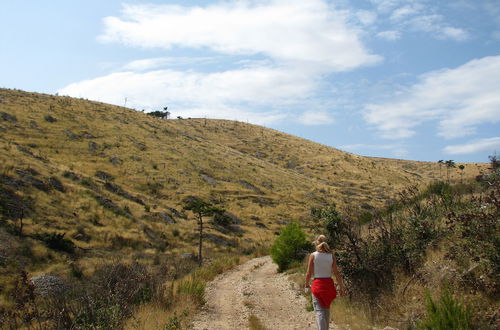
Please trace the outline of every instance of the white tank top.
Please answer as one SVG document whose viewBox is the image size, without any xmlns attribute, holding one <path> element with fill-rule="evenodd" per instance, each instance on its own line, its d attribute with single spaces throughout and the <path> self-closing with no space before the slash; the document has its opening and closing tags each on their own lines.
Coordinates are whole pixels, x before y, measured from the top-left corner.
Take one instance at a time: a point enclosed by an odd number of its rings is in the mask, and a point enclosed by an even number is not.
<svg viewBox="0 0 500 330">
<path fill-rule="evenodd" d="M 332 272 L 333 256 L 331 253 L 327 253 L 313 252 L 314 258 L 314 278 L 329 278 L 332 276 Z"/>
</svg>

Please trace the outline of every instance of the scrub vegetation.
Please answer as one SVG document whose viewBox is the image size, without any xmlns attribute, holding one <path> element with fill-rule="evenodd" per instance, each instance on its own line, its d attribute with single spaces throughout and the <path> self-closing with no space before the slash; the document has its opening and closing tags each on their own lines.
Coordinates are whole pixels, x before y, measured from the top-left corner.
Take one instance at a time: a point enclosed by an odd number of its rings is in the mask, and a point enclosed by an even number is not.
<svg viewBox="0 0 500 330">
<path fill-rule="evenodd" d="M 402 329 L 496 329 L 498 321 L 500 240 L 500 172 L 492 165 L 491 171 L 471 181 L 453 184 L 435 182 L 421 189 L 410 187 L 400 193 L 398 199 L 386 207 L 375 210 L 372 218 L 367 224 L 366 219 L 349 216 L 351 210 L 339 208 L 334 205 L 312 210 L 313 221 L 328 237 L 330 246 L 334 249 L 349 292 L 349 299 L 334 303 L 332 308 L 337 322 L 361 329 L 376 325 L 389 325 Z"/>
</svg>

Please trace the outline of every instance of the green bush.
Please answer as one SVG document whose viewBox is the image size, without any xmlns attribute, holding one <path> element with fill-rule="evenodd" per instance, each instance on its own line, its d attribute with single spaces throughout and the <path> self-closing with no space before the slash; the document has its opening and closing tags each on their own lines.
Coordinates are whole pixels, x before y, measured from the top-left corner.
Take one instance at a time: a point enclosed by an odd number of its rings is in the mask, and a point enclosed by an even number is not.
<svg viewBox="0 0 500 330">
<path fill-rule="evenodd" d="M 219 225 L 224 227 L 228 226 L 233 223 L 231 217 L 224 213 L 216 213 L 213 218 L 213 220 L 214 224 Z"/>
<path fill-rule="evenodd" d="M 292 222 L 286 226 L 277 238 L 271 249 L 271 256 L 273 260 L 278 266 L 280 273 L 288 268 L 293 262 L 302 260 L 307 253 L 311 245 L 307 242 L 305 234 L 297 222 Z"/>
<path fill-rule="evenodd" d="M 401 235 L 402 241 L 398 248 L 401 252 L 401 263 L 405 270 L 409 272 L 414 272 L 424 259 L 427 247 L 438 241 L 441 231 L 438 226 L 436 216 L 428 216 L 424 214 L 423 215 L 411 217 L 401 224 Z"/>
<path fill-rule="evenodd" d="M 53 232 L 51 233 L 46 233 L 39 236 L 39 237 L 45 244 L 49 248 L 53 250 L 65 252 L 72 254 L 75 250 L 75 244 L 69 239 L 64 238 L 65 233 L 60 234 Z"/>
<path fill-rule="evenodd" d="M 367 211 L 363 212 L 359 215 L 357 220 L 360 225 L 363 225 L 371 223 L 374 217 L 374 215 L 370 212 Z"/>
<path fill-rule="evenodd" d="M 341 213 L 337 209 L 335 204 L 331 204 L 322 208 L 314 208 L 310 211 L 312 216 L 316 221 L 321 223 L 324 227 L 328 242 L 331 249 L 336 249 L 342 245 L 342 241 L 345 235 L 349 230 L 349 224 L 345 220 Z"/>
<path fill-rule="evenodd" d="M 442 181 L 431 182 L 424 193 L 423 192 L 424 196 L 435 195 L 442 196 L 440 197 L 445 197 L 451 195 L 452 191 L 452 186 L 449 184 Z"/>
<path fill-rule="evenodd" d="M 471 313 L 469 309 L 453 298 L 450 291 L 447 287 L 442 294 L 439 301 L 435 302 L 427 291 L 427 315 L 418 325 L 418 329 L 433 330 L 465 330 L 472 329 L 471 320 Z"/>
</svg>

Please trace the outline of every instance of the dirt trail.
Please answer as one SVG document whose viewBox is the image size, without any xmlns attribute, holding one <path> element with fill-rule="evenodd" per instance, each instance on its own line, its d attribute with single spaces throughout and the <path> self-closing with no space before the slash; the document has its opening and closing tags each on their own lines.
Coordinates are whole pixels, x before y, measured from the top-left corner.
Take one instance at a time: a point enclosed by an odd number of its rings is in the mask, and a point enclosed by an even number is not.
<svg viewBox="0 0 500 330">
<path fill-rule="evenodd" d="M 249 318 L 253 313 L 267 329 L 300 330 L 316 329 L 314 312 L 306 312 L 306 299 L 293 288 L 293 284 L 286 275 L 277 273 L 277 266 L 273 264 L 269 256 L 253 259 L 218 277 L 208 285 L 206 292 L 206 304 L 199 314 L 195 316 L 191 329 L 197 330 L 248 329 L 249 325 Z M 332 322 L 330 329 L 336 329 Z"/>
</svg>

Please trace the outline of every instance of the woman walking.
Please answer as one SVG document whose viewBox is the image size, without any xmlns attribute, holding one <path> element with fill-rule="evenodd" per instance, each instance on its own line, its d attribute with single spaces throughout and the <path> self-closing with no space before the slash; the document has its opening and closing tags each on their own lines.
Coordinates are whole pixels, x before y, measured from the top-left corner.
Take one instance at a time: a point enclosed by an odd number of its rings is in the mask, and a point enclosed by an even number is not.
<svg viewBox="0 0 500 330">
<path fill-rule="evenodd" d="M 332 279 L 332 273 L 334 274 L 340 290 L 340 296 L 344 296 L 346 292 L 344 284 L 336 263 L 336 259 L 327 243 L 325 235 L 320 235 L 315 242 L 316 248 L 316 252 L 312 253 L 309 258 L 305 282 L 305 288 L 311 288 L 314 309 L 316 314 L 316 319 L 318 330 L 328 330 L 329 324 L 330 305 L 337 295 L 335 285 Z M 313 276 L 312 287 L 310 283 Z"/>
</svg>

